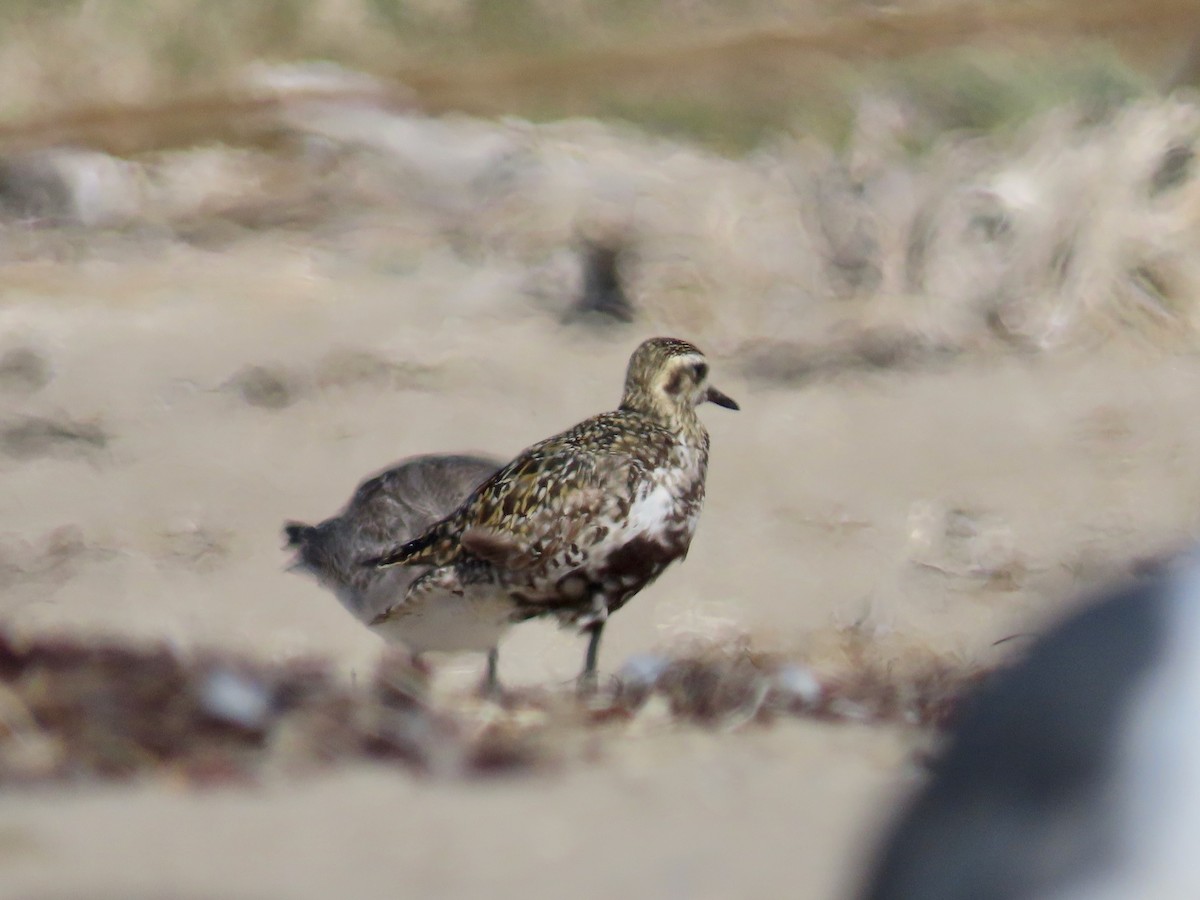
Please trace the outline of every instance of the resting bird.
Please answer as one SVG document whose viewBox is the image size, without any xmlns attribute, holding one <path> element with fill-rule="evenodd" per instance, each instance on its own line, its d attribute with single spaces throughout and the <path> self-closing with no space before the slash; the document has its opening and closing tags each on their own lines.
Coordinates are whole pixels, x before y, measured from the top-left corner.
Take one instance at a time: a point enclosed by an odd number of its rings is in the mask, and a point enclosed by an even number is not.
<svg viewBox="0 0 1200 900">
<path fill-rule="evenodd" d="M 374 560 L 377 567 L 433 566 L 411 584 L 405 597 L 376 621 L 402 620 L 411 611 L 450 593 L 481 601 L 503 596 L 515 621 L 548 615 L 589 635 L 580 689 L 594 688 L 599 642 L 607 619 L 677 559 L 685 557 L 694 534 L 704 498 L 710 439 L 695 409 L 707 401 L 736 411 L 738 404 L 708 383 L 709 365 L 693 344 L 672 338 L 653 338 L 639 345 L 629 361 L 622 400 L 617 411 L 600 414 L 525 450 L 478 487 L 458 509 L 420 535 Z"/>
<path fill-rule="evenodd" d="M 379 615 L 403 599 L 412 582 L 428 570 L 419 567 L 381 571 L 363 564 L 393 545 L 398 536 L 417 536 L 456 508 L 470 492 L 499 467 L 501 461 L 465 455 L 426 455 L 411 457 L 360 484 L 346 507 L 337 515 L 314 526 L 292 521 L 285 525 L 286 546 L 297 551 L 292 570 L 306 571 L 332 592 L 350 613 L 390 642 L 401 642 L 417 657 L 427 651 L 457 652 L 464 651 L 487 652 L 489 665 L 481 688 L 489 693 L 497 690 L 498 641 L 508 626 L 511 608 L 506 604 L 466 608 L 457 596 L 449 595 L 427 609 L 427 614 L 376 621 Z"/>
</svg>

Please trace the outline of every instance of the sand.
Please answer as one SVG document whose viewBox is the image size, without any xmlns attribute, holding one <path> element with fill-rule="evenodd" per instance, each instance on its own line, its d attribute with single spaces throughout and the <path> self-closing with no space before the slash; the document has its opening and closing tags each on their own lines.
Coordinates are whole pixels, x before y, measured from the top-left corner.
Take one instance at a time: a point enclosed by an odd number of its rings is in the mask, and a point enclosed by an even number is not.
<svg viewBox="0 0 1200 900">
<path fill-rule="evenodd" d="M 992 664 L 1013 646 L 994 642 L 1054 617 L 1083 590 L 1189 538 L 1198 524 L 1200 359 L 1147 346 L 1089 345 L 1036 353 L 989 345 L 946 359 L 785 384 L 752 376 L 746 360 L 774 331 L 772 316 L 718 292 L 737 272 L 679 307 L 645 302 L 631 325 L 562 324 L 547 301 L 555 260 L 529 251 L 529 233 L 553 245 L 562 231 L 524 231 L 514 245 L 476 244 L 417 227 L 408 208 L 292 228 L 235 230 L 188 240 L 152 229 L 87 232 L 4 261 L 0 354 L 22 351 L 0 383 L 0 617 L 15 634 L 104 635 L 187 648 L 219 646 L 275 660 L 318 654 L 355 679 L 375 664 L 381 645 L 315 584 L 287 570 L 280 529 L 285 519 L 317 520 L 336 511 L 363 477 L 413 452 L 476 451 L 505 455 L 616 402 L 628 353 L 645 336 L 668 331 L 711 350 L 713 382 L 743 405 L 740 413 L 705 408 L 713 444 L 707 505 L 690 556 L 616 616 L 605 635 L 600 668 L 611 675 L 629 655 L 701 642 L 733 642 L 828 663 L 838 633 L 852 627 L 880 645 Z M 204 792 L 167 780 L 9 792 L 0 806 L 0 894 L 16 897 L 595 897 L 847 897 L 881 821 L 919 774 L 912 751 L 922 737 L 907 728 L 791 721 L 716 731 L 654 718 L 585 737 L 589 749 L 547 772 L 468 782 L 369 765 Z M 501 675 L 509 684 L 569 688 L 584 649 L 579 638 L 536 622 L 516 629 L 501 649 Z M 439 660 L 436 696 L 449 710 L 463 705 L 482 660 Z M 644 259 L 641 286 L 663 284 L 673 262 Z M 741 214 L 701 224 L 709 240 L 738 231 Z M 792 277 L 783 264 L 760 271 L 759 287 Z M 696 243 L 693 264 L 711 263 Z"/>
<path fill-rule="evenodd" d="M 2 596 L 8 626 L 24 633 L 98 633 L 241 649 L 273 659 L 314 653 L 335 658 L 350 672 L 371 666 L 379 644 L 316 585 L 285 571 L 278 527 L 286 517 L 318 518 L 335 510 L 361 476 L 409 452 L 475 448 L 504 454 L 613 401 L 625 355 L 645 330 L 639 325 L 602 338 L 534 320 L 490 324 L 413 322 L 392 294 L 341 282 L 303 296 L 267 298 L 192 283 L 193 298 L 89 297 L 82 281 L 61 297 L 9 302 L 3 314 L 52 365 L 55 379 L 31 397 L 5 397 L 6 413 L 60 415 L 97 422 L 112 436 L 108 445 L 3 461 L 0 521 L 6 548 L 34 553 L 55 529 L 76 529 L 78 549 L 66 566 L 14 579 Z M 714 444 L 709 502 L 691 556 L 613 620 L 602 652 L 609 672 L 629 655 L 698 635 L 747 634 L 756 646 L 796 651 L 808 636 L 861 620 L 943 652 L 985 661 L 992 642 L 1051 612 L 1085 580 L 1183 536 L 1192 526 L 1200 482 L 1189 463 L 1200 441 L 1191 406 L 1200 368 L 1193 359 L 1156 362 L 1082 355 L 1074 359 L 981 361 L 931 373 L 872 375 L 787 391 L 746 382 L 732 361 L 714 360 L 714 380 L 744 405 L 741 414 L 706 409 Z M 424 781 L 402 771 L 366 768 L 207 794 L 160 783 L 11 794 L 0 811 L 0 872 L 11 896 L 552 896 L 568 889 L 583 896 L 842 896 L 889 797 L 915 776 L 905 737 L 891 729 L 788 722 L 726 734 L 664 723 L 622 740 L 598 740 L 593 759 L 557 772 L 489 783 Z M 264 363 L 304 371 L 339 346 L 432 367 L 446 386 L 315 388 L 284 409 L 254 408 L 221 386 L 245 366 Z M 1004 531 L 1025 574 L 1001 590 L 914 563 L 914 525 L 930 508 L 985 510 Z M 580 662 L 581 642 L 548 626 L 518 629 L 503 647 L 502 672 L 512 684 L 566 683 Z M 439 686 L 451 704 L 476 675 L 478 660 L 448 661 Z"/>
</svg>

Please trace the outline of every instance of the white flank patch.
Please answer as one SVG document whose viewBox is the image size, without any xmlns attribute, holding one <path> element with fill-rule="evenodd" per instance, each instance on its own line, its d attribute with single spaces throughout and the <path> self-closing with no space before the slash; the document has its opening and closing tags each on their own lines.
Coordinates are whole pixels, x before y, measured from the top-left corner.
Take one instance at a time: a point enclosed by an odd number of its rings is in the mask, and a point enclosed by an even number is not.
<svg viewBox="0 0 1200 900">
<path fill-rule="evenodd" d="M 426 595 L 420 603 L 383 623 L 372 626 L 372 630 L 389 642 L 403 644 L 413 652 L 484 652 L 496 646 L 510 625 L 509 620 L 513 607 L 504 592 L 489 585 L 467 587 L 464 595 L 434 593 Z"/>
<path fill-rule="evenodd" d="M 642 533 L 659 534 L 664 531 L 676 508 L 677 501 L 666 485 L 660 484 L 645 495 L 637 499 L 631 506 L 627 524 L 623 529 L 628 533 Z"/>
</svg>

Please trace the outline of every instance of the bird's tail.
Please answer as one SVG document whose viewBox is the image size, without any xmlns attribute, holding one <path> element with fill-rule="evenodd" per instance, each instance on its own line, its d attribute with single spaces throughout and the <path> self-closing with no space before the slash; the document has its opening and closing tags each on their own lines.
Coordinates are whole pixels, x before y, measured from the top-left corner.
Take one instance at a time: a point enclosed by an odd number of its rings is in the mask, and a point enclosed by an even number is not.
<svg viewBox="0 0 1200 900">
<path fill-rule="evenodd" d="M 302 548 L 318 530 L 314 527 L 297 521 L 288 521 L 284 527 L 284 533 L 286 541 L 286 547 L 291 548 Z"/>
<path fill-rule="evenodd" d="M 295 551 L 294 559 L 288 567 L 289 571 L 309 571 L 317 575 L 327 563 L 328 550 L 321 528 L 296 521 L 287 521 L 284 526 L 285 549 Z"/>
</svg>

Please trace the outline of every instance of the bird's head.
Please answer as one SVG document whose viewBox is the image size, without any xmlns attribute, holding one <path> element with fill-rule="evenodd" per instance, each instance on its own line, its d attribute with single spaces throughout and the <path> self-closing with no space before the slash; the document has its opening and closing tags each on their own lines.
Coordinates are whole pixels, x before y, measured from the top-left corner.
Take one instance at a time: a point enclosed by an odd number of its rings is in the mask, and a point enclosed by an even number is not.
<svg viewBox="0 0 1200 900">
<path fill-rule="evenodd" d="M 709 365 L 703 353 L 691 343 L 673 338 L 656 337 L 645 341 L 632 353 L 627 371 L 621 408 L 634 410 L 669 420 L 692 417 L 697 406 L 707 401 L 728 409 L 739 410 L 735 401 L 709 383 Z"/>
</svg>

